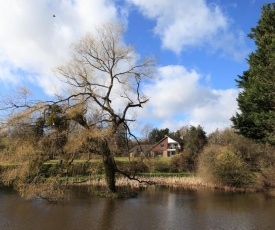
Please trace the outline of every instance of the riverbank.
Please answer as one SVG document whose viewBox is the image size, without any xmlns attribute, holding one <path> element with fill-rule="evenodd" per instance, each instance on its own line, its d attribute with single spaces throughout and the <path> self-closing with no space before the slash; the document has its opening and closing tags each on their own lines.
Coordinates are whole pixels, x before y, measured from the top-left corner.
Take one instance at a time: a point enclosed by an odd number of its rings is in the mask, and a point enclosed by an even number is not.
<svg viewBox="0 0 275 230">
<path fill-rule="evenodd" d="M 121 188 L 125 187 L 134 188 L 146 188 L 149 186 L 159 186 L 173 188 L 179 188 L 196 190 L 201 188 L 233 192 L 244 192 L 249 193 L 262 192 L 272 197 L 275 197 L 275 189 L 264 189 L 263 185 L 258 185 L 253 184 L 249 187 L 241 187 L 243 188 L 226 186 L 222 184 L 217 184 L 206 181 L 198 176 L 198 174 L 185 172 L 181 172 L 173 173 L 168 170 L 171 165 L 170 159 L 163 158 L 157 159 L 152 159 L 145 161 L 145 168 L 144 166 L 144 162 L 133 160 L 130 165 L 129 159 L 125 158 L 117 158 L 118 164 L 122 168 L 128 169 L 131 166 L 136 166 L 139 171 L 146 171 L 137 173 L 139 181 L 129 179 L 118 175 L 116 182 L 117 187 Z M 106 183 L 104 177 L 104 173 L 102 162 L 98 159 L 94 159 L 88 162 L 81 160 L 76 160 L 67 168 L 63 168 L 63 165 L 58 164 L 58 160 L 54 160 L 44 163 L 41 171 L 43 176 L 46 180 L 50 179 L 54 175 L 59 174 L 59 176 L 54 179 L 60 180 L 69 185 L 84 185 L 106 187 Z M 2 161 L 0 164 L 3 170 L 8 167 L 14 166 L 14 164 L 6 163 Z M 142 183 L 138 182 L 140 181 L 145 181 Z"/>
<path fill-rule="evenodd" d="M 225 186 L 217 184 L 206 182 L 201 178 L 197 176 L 181 177 L 174 176 L 162 177 L 152 176 L 154 177 L 147 176 L 137 177 L 141 181 L 147 181 L 142 183 L 137 181 L 128 179 L 129 178 L 121 177 L 117 178 L 116 183 L 117 187 L 143 188 L 146 188 L 150 186 L 159 186 L 173 188 L 179 188 L 196 190 L 197 189 L 203 188 L 215 190 L 220 190 L 228 192 L 251 192 L 249 193 L 260 192 L 255 188 L 241 188 Z M 78 186 L 85 185 L 105 187 L 107 186 L 104 179 L 90 178 L 82 179 L 84 178 L 72 178 L 68 179 L 68 184 Z M 275 198 L 275 191 L 269 195 L 273 195 Z"/>
<path fill-rule="evenodd" d="M 116 180 L 116 185 L 119 193 L 115 194 L 107 192 L 107 186 L 104 177 L 101 175 L 99 175 L 95 177 L 71 177 L 60 179 L 68 186 L 76 187 L 87 186 L 91 186 L 91 190 L 93 195 L 109 198 L 115 199 L 126 198 L 130 198 L 138 196 L 138 191 L 141 189 L 146 189 L 150 187 L 162 187 L 196 191 L 201 189 L 205 190 L 220 191 L 232 193 L 261 193 L 267 197 L 275 198 L 275 189 L 262 190 L 255 187 L 245 188 L 241 188 L 226 186 L 220 184 L 216 184 L 204 181 L 203 179 L 198 176 L 193 175 L 191 176 L 139 176 L 138 179 L 145 182 L 141 183 L 135 180 L 131 180 L 125 177 L 118 177 Z M 1 182 L 0 185 L 1 188 Z"/>
</svg>

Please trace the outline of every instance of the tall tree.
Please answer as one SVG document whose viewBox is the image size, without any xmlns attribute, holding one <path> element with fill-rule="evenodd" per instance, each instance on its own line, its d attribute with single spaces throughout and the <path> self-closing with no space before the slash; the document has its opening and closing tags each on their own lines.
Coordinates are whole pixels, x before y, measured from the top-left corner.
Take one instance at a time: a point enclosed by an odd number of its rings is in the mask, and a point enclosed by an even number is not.
<svg viewBox="0 0 275 230">
<path fill-rule="evenodd" d="M 165 135 L 168 135 L 169 133 L 169 129 L 167 128 L 163 129 L 159 129 L 155 128 L 149 133 L 148 137 L 149 141 L 149 143 L 153 144 L 159 141 L 165 137 Z"/>
<path fill-rule="evenodd" d="M 186 130 L 186 134 L 184 138 L 185 143 L 184 144 L 184 150 L 187 154 L 188 152 L 190 162 L 188 163 L 193 166 L 193 170 L 194 172 L 195 168 L 199 154 L 201 153 L 204 147 L 207 143 L 207 138 L 206 133 L 200 125 L 196 126 L 198 127 L 192 126 L 191 126 Z"/>
<path fill-rule="evenodd" d="M 148 101 L 147 97 L 142 94 L 140 89 L 143 79 L 149 76 L 151 72 L 152 60 L 148 59 L 144 60 L 138 60 L 138 56 L 135 52 L 132 46 L 128 46 L 123 43 L 123 29 L 121 25 L 113 23 L 103 25 L 95 35 L 88 35 L 82 39 L 74 47 L 72 60 L 67 64 L 58 68 L 58 72 L 61 76 L 63 81 L 73 87 L 76 93 L 69 95 L 64 100 L 69 101 L 74 100 L 76 104 L 86 102 L 88 106 L 88 111 L 96 118 L 89 123 L 83 124 L 83 127 L 88 130 L 100 127 L 100 131 L 98 136 L 93 135 L 89 139 L 96 143 L 96 150 L 102 155 L 105 172 L 106 181 L 110 191 L 116 192 L 115 179 L 116 172 L 124 173 L 118 169 L 116 165 L 112 148 L 115 144 L 115 140 L 119 131 L 121 126 L 132 136 L 128 123 L 135 120 L 129 115 L 129 111 L 134 108 L 141 107 Z"/>
<path fill-rule="evenodd" d="M 237 129 L 244 136 L 259 142 L 268 143 L 275 146 L 275 51 L 275 3 L 263 5 L 261 17 L 256 27 L 251 29 L 251 33 L 247 36 L 252 39 L 253 39 L 257 47 L 256 51 L 251 53 L 248 59 L 249 69 L 242 74 L 237 81 L 238 87 L 242 89 L 237 98 L 238 105 L 241 112 L 232 117 L 233 127 Z"/>
<path fill-rule="evenodd" d="M 9 108 L 21 108 L 27 116 L 37 114 L 39 109 L 39 117 L 44 116 L 45 123 L 36 118 L 36 132 L 43 136 L 43 128 L 50 129 L 45 134 L 65 132 L 66 136 L 66 143 L 62 141 L 62 151 L 68 151 L 72 156 L 84 146 L 89 152 L 101 155 L 105 171 L 105 177 L 108 187 L 111 192 L 116 192 L 116 173 L 120 173 L 132 179 L 137 179 L 129 175 L 118 168 L 114 157 L 120 145 L 128 143 L 125 137 L 133 136 L 128 123 L 136 121 L 130 113 L 131 110 L 142 107 L 149 99 L 141 93 L 141 88 L 144 78 L 149 77 L 151 73 L 153 62 L 151 59 L 140 59 L 133 47 L 125 44 L 123 40 L 123 28 L 120 24 L 114 23 L 107 23 L 98 28 L 96 33 L 87 35 L 81 39 L 78 43 L 73 46 L 72 57 L 70 61 L 62 66 L 57 67 L 58 78 L 70 87 L 71 91 L 66 92 L 66 95 L 60 95 L 56 101 L 35 103 L 34 105 L 24 103 L 19 105 L 13 102 Z M 79 129 L 75 129 L 75 133 L 68 135 L 72 125 L 77 125 Z M 69 120 L 71 127 L 67 124 Z M 73 142 L 75 147 L 71 147 Z"/>
</svg>

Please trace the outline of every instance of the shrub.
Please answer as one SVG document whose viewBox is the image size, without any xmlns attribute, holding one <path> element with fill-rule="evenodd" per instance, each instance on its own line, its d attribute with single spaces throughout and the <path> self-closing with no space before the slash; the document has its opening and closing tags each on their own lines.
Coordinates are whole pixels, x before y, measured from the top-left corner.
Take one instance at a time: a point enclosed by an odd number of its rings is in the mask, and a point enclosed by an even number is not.
<svg viewBox="0 0 275 230">
<path fill-rule="evenodd" d="M 214 168 L 214 172 L 219 182 L 225 185 L 237 187 L 246 187 L 252 184 L 254 180 L 253 173 L 250 171 L 248 166 L 241 158 L 231 151 L 225 150 L 218 155 L 217 154 Z"/>
<path fill-rule="evenodd" d="M 141 173 L 148 172 L 148 166 L 142 161 L 132 161 L 130 164 L 130 172 L 133 173 Z"/>
<path fill-rule="evenodd" d="M 216 180 L 213 167 L 215 164 L 215 159 L 218 154 L 222 151 L 223 147 L 222 147 L 218 145 L 211 145 L 206 147 L 199 157 L 198 162 L 198 174 L 205 180 L 209 182 L 216 182 Z"/>
<path fill-rule="evenodd" d="M 199 160 L 199 174 L 207 180 L 212 182 L 221 184 L 225 186 L 243 187 L 247 187 L 253 184 L 255 180 L 254 173 L 250 170 L 249 166 L 243 159 L 233 152 L 227 147 L 223 147 L 212 145 L 205 149 L 201 156 Z"/>
<path fill-rule="evenodd" d="M 168 171 L 176 173 L 183 172 L 187 172 L 191 171 L 190 168 L 190 162 L 189 155 L 185 153 L 181 153 L 181 154 L 176 155 L 171 158 L 170 164 L 169 168 L 171 169 Z"/>
<path fill-rule="evenodd" d="M 271 166 L 269 167 L 264 169 L 261 174 L 261 180 L 260 182 L 262 183 L 262 187 L 265 189 L 274 188 L 275 186 L 275 166 Z"/>
<path fill-rule="evenodd" d="M 249 139 L 236 133 L 236 130 L 232 129 L 226 129 L 222 131 L 217 130 L 209 135 L 208 141 L 210 145 L 224 147 L 233 152 L 249 165 L 250 169 L 255 172 L 260 172 L 264 168 L 268 167 L 274 163 L 275 163 L 274 148 L 270 146 L 262 144 L 256 143 Z"/>
<path fill-rule="evenodd" d="M 122 171 L 123 171 L 129 174 L 134 174 L 148 172 L 148 167 L 140 158 L 139 160 L 135 160 L 127 161 L 123 162 L 119 161 L 116 162 L 117 167 Z"/>
<path fill-rule="evenodd" d="M 156 172 L 169 172 L 170 167 L 169 166 L 169 162 L 167 162 L 159 160 L 155 160 L 153 166 L 153 171 Z"/>
</svg>

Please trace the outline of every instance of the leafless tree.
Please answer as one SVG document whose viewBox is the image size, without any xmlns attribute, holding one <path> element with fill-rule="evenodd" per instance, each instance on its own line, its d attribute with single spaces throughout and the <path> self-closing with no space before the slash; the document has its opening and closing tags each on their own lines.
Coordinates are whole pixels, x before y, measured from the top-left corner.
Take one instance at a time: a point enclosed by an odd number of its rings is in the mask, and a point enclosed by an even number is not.
<svg viewBox="0 0 275 230">
<path fill-rule="evenodd" d="M 141 133 L 143 137 L 143 141 L 147 143 L 149 142 L 149 135 L 150 133 L 153 129 L 152 125 L 148 124 L 146 124 L 142 127 L 141 132 Z"/>
<path fill-rule="evenodd" d="M 129 123 L 135 120 L 128 114 L 133 108 L 142 107 L 149 99 L 141 93 L 141 87 L 142 81 L 151 74 L 153 63 L 152 59 L 140 60 L 133 47 L 124 44 L 123 39 L 123 27 L 115 23 L 108 23 L 97 29 L 96 34 L 88 34 L 75 45 L 73 49 L 72 58 L 70 62 L 57 68 L 59 78 L 67 84 L 73 89 L 74 93 L 69 95 L 59 102 L 67 101 L 74 106 L 85 103 L 87 113 L 94 118 L 89 123 L 87 119 L 81 119 L 78 123 L 84 128 L 88 130 L 102 128 L 97 136 L 90 137 L 91 140 L 97 143 L 97 148 L 102 155 L 108 187 L 112 192 L 116 192 L 115 181 L 115 176 L 116 172 L 121 172 L 116 166 L 112 150 L 113 138 L 122 126 L 127 130 L 128 134 L 133 136 L 129 127 Z"/>
<path fill-rule="evenodd" d="M 62 154 L 67 154 L 72 160 L 76 153 L 84 150 L 90 153 L 96 153 L 102 156 L 107 186 L 111 192 L 116 192 L 116 173 L 120 173 L 131 179 L 139 180 L 133 175 L 129 175 L 118 168 L 114 157 L 117 152 L 117 139 L 123 129 L 125 137 L 135 137 L 130 129 L 130 123 L 136 121 L 132 112 L 141 107 L 148 102 L 148 98 L 142 94 L 142 84 L 152 73 L 154 63 L 153 59 L 141 59 L 132 46 L 126 45 L 123 40 L 124 29 L 120 24 L 111 22 L 98 27 L 95 33 L 86 35 L 77 43 L 73 45 L 71 58 L 69 62 L 56 68 L 56 76 L 67 85 L 69 89 L 57 96 L 57 100 L 51 101 L 27 101 L 27 91 L 23 90 L 18 100 L 6 98 L 1 105 L 1 110 L 17 111 L 8 120 L 8 127 L 14 126 L 19 123 L 28 124 L 35 128 L 35 137 L 32 141 L 33 145 L 26 152 L 34 149 L 34 143 L 37 151 L 48 152 L 58 151 Z M 41 148 L 37 150 L 38 142 Z M 39 140 L 35 138 L 41 136 Z M 46 134 L 47 138 L 42 137 Z"/>
</svg>

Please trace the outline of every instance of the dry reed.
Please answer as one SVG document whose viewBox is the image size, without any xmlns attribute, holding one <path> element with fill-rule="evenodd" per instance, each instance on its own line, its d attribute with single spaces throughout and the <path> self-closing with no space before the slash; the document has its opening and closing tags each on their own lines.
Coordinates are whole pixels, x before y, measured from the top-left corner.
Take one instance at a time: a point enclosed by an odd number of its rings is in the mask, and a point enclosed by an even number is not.
<svg viewBox="0 0 275 230">
<path fill-rule="evenodd" d="M 173 188 L 179 188 L 192 189 L 207 188 L 217 190 L 222 190 L 230 192 L 243 192 L 248 191 L 253 192 L 253 190 L 244 189 L 240 188 L 225 186 L 219 184 L 215 184 L 203 181 L 203 179 L 199 177 L 195 176 L 189 177 L 139 177 L 139 179 L 144 181 L 148 181 L 156 186 L 168 187 Z M 145 188 L 151 186 L 147 183 L 140 183 L 134 180 L 130 180 L 124 177 L 118 177 L 115 184 L 119 187 L 123 187 L 127 186 L 133 188 L 138 188 L 142 187 Z M 91 178 L 84 181 L 82 181 L 79 179 L 70 179 L 69 182 L 71 184 L 86 185 L 97 186 L 101 186 L 105 187 L 106 183 L 104 179 L 95 179 Z"/>
</svg>

